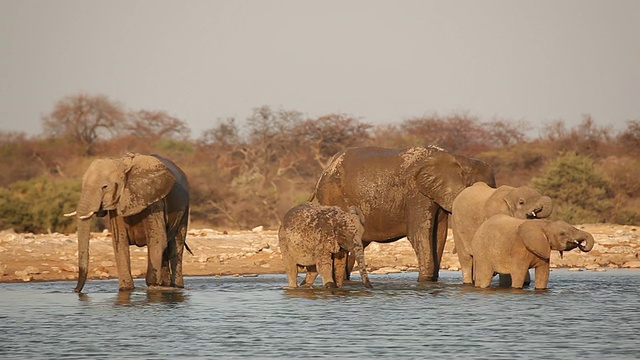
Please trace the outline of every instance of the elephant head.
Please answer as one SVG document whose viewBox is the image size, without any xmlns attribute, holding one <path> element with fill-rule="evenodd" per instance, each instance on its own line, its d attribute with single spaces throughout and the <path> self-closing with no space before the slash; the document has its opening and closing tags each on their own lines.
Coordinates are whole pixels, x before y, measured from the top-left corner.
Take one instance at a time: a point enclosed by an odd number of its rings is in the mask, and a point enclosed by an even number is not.
<svg viewBox="0 0 640 360">
<path fill-rule="evenodd" d="M 575 248 L 579 248 L 582 252 L 590 252 L 594 245 L 594 238 L 590 233 L 580 230 L 569 224 L 560 220 L 553 221 L 545 220 L 538 220 L 534 221 L 526 221 L 518 227 L 517 236 L 524 244 L 527 249 L 541 258 L 549 260 L 551 250 L 557 250 L 561 254 L 565 251 L 569 251 Z"/>
<path fill-rule="evenodd" d="M 441 207 L 450 213 L 454 199 L 467 187 L 472 185 L 477 182 L 483 182 L 495 188 L 496 184 L 494 173 L 490 165 L 480 160 L 459 155 L 440 150 L 436 150 L 422 162 L 416 176 L 416 181 L 420 192 L 424 195 L 432 199 Z"/>
<path fill-rule="evenodd" d="M 485 204 L 485 214 L 508 214 L 513 217 L 523 219 L 531 219 L 536 218 L 541 219 L 549 217 L 553 210 L 553 202 L 550 197 L 544 196 L 534 189 L 527 186 L 518 187 L 500 186 L 491 196 Z"/>
<path fill-rule="evenodd" d="M 167 167 L 156 157 L 129 153 L 118 159 L 98 159 L 93 161 L 83 176 L 81 196 L 76 211 L 65 216 L 78 215 L 78 243 L 79 273 L 78 282 L 75 291 L 79 292 L 83 287 L 87 277 L 89 252 L 90 220 L 93 216 L 104 216 L 109 212 L 111 216 L 129 216 L 138 214 L 144 210 L 150 205 L 165 197 L 171 190 L 176 180 Z"/>
</svg>

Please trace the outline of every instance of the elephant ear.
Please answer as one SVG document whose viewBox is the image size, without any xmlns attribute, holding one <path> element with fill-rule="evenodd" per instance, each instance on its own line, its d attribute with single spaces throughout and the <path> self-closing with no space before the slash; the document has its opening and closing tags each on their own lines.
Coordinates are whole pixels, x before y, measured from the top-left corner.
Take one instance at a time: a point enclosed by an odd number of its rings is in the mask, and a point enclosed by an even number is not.
<svg viewBox="0 0 640 360">
<path fill-rule="evenodd" d="M 551 250 L 550 242 L 544 230 L 544 227 L 548 221 L 540 220 L 525 220 L 524 223 L 519 226 L 517 232 L 517 238 L 522 241 L 527 249 L 531 252 L 543 259 L 550 260 Z"/>
<path fill-rule="evenodd" d="M 496 189 L 490 197 L 486 200 L 484 207 L 484 213 L 487 218 L 497 214 L 503 214 L 513 216 L 513 211 L 510 204 L 511 198 L 508 196 L 512 193 L 513 187 L 502 185 Z"/>
<path fill-rule="evenodd" d="M 123 171 L 125 179 L 121 197 L 117 205 L 118 214 L 122 216 L 131 216 L 139 213 L 152 204 L 167 196 L 176 182 L 175 178 L 163 163 L 155 157 L 151 156 L 132 154 L 127 154 L 121 160 L 119 167 Z"/>
<path fill-rule="evenodd" d="M 447 211 L 451 213 L 452 203 L 455 198 L 467 185 L 464 181 L 463 170 L 454 155 L 443 151 L 438 151 L 427 157 L 418 171 L 416 175 L 416 181 L 418 185 L 420 193 L 432 199 L 439 205 Z"/>
</svg>

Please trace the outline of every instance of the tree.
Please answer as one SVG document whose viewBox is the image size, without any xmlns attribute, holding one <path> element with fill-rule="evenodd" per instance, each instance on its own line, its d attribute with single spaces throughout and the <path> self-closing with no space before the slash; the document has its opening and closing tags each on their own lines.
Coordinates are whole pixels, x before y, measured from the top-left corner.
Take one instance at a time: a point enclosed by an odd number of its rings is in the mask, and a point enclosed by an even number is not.
<svg viewBox="0 0 640 360">
<path fill-rule="evenodd" d="M 441 147 L 449 151 L 461 153 L 469 155 L 487 149 L 491 147 L 491 136 L 477 118 L 466 115 L 453 114 L 446 117 L 441 117 L 437 115 L 413 118 L 406 120 L 401 124 L 401 128 L 404 132 L 413 136 L 415 145 L 419 145 L 426 146 L 433 145 Z"/>
<path fill-rule="evenodd" d="M 569 152 L 561 155 L 548 164 L 540 177 L 534 177 L 531 181 L 531 185 L 543 194 L 551 197 L 554 201 L 554 216 L 570 223 L 588 223 L 605 222 L 610 219 L 613 195 L 607 179 L 596 173 L 594 161 L 584 155 L 579 155 L 574 152 Z"/>
<path fill-rule="evenodd" d="M 542 133 L 541 138 L 547 141 L 558 153 L 569 152 L 576 152 L 576 153 L 590 156 L 594 158 L 600 158 L 606 151 L 602 148 L 610 143 L 612 138 L 610 127 L 598 127 L 593 118 L 589 115 L 584 115 L 580 124 L 570 129 L 566 128 L 564 121 L 558 120 L 545 125 Z"/>
<path fill-rule="evenodd" d="M 373 125 L 361 122 L 356 118 L 341 114 L 329 114 L 313 119 L 308 119 L 298 123 L 292 130 L 291 136 L 299 142 L 299 144 L 312 151 L 317 164 L 322 167 L 329 158 L 338 152 L 348 147 L 363 143 L 370 139 L 369 131 Z"/>
<path fill-rule="evenodd" d="M 154 141 L 160 139 L 187 139 L 190 134 L 190 130 L 185 122 L 175 117 L 169 115 L 163 111 L 157 111 L 140 110 L 130 112 L 128 116 L 128 120 L 125 126 L 125 130 L 132 135 L 138 138 L 150 141 Z"/>
<path fill-rule="evenodd" d="M 66 97 L 56 103 L 52 112 L 43 118 L 44 135 L 55 137 L 60 137 L 70 139 L 83 145 L 85 149 L 85 155 L 92 155 L 95 142 L 101 138 L 109 138 L 119 133 L 126 123 L 126 114 L 122 106 L 103 95 L 93 95 L 79 94 Z"/>
</svg>

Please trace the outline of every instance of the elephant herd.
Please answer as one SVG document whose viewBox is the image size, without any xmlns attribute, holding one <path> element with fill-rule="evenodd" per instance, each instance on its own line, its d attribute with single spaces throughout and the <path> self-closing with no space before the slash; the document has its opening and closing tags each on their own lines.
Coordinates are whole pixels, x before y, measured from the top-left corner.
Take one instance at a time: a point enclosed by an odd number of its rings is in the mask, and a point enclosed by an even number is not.
<svg viewBox="0 0 640 360">
<path fill-rule="evenodd" d="M 535 268 L 535 289 L 547 288 L 551 250 L 568 251 L 576 248 L 589 252 L 594 244 L 593 236 L 562 221 L 548 220 L 554 207 L 551 199 L 528 187 L 496 186 L 494 173 L 490 164 L 431 146 L 393 149 L 370 147 L 348 148 L 334 155 L 328 162 L 307 202 L 291 209 L 284 215 L 278 236 L 289 287 L 298 287 L 298 270 L 305 267 L 306 275 L 300 286 L 311 287 L 319 272 L 324 287 L 341 287 L 356 263 L 364 286 L 371 287 L 366 268 L 364 249 L 372 242 L 392 242 L 406 237 L 415 251 L 418 262 L 418 281 L 436 281 L 450 223 L 465 283 L 487 288 L 496 273 L 516 287 L 522 287 L 528 279 L 529 268 Z M 150 287 L 162 286 L 183 287 L 182 256 L 185 248 L 189 209 L 189 184 L 183 171 L 172 162 L 159 156 L 127 153 L 123 158 L 95 160 L 84 173 L 81 196 L 76 211 L 65 215 L 78 218 L 79 276 L 75 292 L 82 291 L 88 272 L 90 218 L 108 215 L 118 273 L 120 290 L 133 289 L 129 253 L 129 245 L 148 246 L 146 283 Z"/>
</svg>

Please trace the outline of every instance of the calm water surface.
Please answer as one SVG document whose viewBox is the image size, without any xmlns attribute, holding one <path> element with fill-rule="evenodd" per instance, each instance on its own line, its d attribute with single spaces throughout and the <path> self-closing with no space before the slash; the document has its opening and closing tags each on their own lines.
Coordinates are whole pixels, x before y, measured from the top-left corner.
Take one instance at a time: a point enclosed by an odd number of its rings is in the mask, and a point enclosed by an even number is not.
<svg viewBox="0 0 640 360">
<path fill-rule="evenodd" d="M 355 282 L 340 290 L 283 290 L 285 275 L 262 275 L 258 277 L 191 277 L 186 279 L 187 289 L 174 291 L 147 291 L 141 282 L 135 282 L 140 288 L 128 293 L 117 293 L 117 280 L 89 281 L 85 287 L 87 294 L 79 295 L 71 292 L 75 282 L 0 284 L 0 359 L 95 359 L 242 358 L 300 358 L 323 357 L 347 358 L 524 359 L 638 359 L 640 355 L 640 270 L 610 270 L 606 272 L 573 272 L 558 270 L 552 272 L 548 291 L 497 289 L 481 290 L 461 285 L 461 273 L 442 271 L 439 283 L 417 284 L 417 273 L 370 276 L 375 289 L 366 289 Z"/>
</svg>

